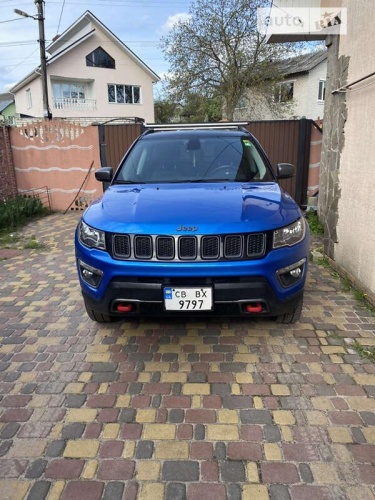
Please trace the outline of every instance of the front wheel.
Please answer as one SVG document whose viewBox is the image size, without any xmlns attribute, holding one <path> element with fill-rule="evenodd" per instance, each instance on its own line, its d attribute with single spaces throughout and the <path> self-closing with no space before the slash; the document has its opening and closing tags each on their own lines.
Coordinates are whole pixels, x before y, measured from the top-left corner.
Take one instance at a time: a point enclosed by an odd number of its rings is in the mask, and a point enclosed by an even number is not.
<svg viewBox="0 0 375 500">
<path fill-rule="evenodd" d="M 275 318 L 275 321 L 278 323 L 287 324 L 291 324 L 297 322 L 300 318 L 302 310 L 303 304 L 303 294 L 302 294 L 298 301 L 296 306 L 291 312 L 280 315 Z"/>
</svg>

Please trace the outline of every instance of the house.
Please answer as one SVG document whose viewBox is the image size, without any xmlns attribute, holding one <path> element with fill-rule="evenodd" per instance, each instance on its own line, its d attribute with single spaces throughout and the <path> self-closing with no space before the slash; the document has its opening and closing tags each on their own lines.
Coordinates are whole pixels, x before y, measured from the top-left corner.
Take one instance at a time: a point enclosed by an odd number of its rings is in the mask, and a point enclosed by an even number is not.
<svg viewBox="0 0 375 500">
<path fill-rule="evenodd" d="M 53 118 L 99 118 L 138 117 L 148 122 L 154 122 L 153 85 L 160 78 L 88 10 L 80 18 L 50 44 L 46 49 L 50 56 L 47 60 L 47 82 L 49 110 Z M 43 117 L 43 97 L 42 80 L 39 68 L 28 75 L 11 89 L 15 97 L 17 114 L 22 117 Z"/>
<path fill-rule="evenodd" d="M 15 107 L 14 98 L 11 93 L 4 93 L 0 95 L 0 125 L 4 124 L 7 125 L 11 125 L 14 123 L 15 111 Z"/>
<path fill-rule="evenodd" d="M 325 86 L 327 70 L 327 50 L 320 50 L 313 52 L 286 59 L 278 63 L 278 71 L 283 77 L 281 81 L 277 83 L 274 89 L 272 106 L 256 92 L 250 88 L 246 99 L 242 99 L 240 105 L 235 109 L 234 120 L 260 119 L 264 120 L 281 119 L 289 119 L 305 117 L 315 120 L 323 119 L 325 95 Z"/>
<path fill-rule="evenodd" d="M 364 2 L 360 0 L 315 0 L 310 2 L 310 7 L 319 7 L 321 15 L 321 32 L 315 31 L 296 34 L 282 33 L 270 33 L 269 42 L 277 42 L 323 38 L 327 47 L 327 71 L 323 137 L 318 208 L 319 216 L 324 225 L 324 251 L 334 265 L 365 293 L 370 301 L 375 305 L 375 270 L 374 259 L 375 237 L 375 206 L 373 202 L 375 181 L 375 157 L 373 153 L 375 146 L 375 53 L 372 49 L 375 43 L 375 31 L 373 25 L 375 14 L 375 2 Z M 274 0 L 275 15 L 297 5 L 295 0 Z"/>
</svg>

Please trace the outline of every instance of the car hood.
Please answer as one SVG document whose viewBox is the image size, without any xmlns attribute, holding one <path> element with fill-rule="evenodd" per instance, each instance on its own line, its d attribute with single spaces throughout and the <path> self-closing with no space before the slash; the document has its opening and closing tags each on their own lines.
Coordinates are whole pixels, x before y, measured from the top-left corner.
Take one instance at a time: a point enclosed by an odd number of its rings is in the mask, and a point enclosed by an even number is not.
<svg viewBox="0 0 375 500">
<path fill-rule="evenodd" d="M 298 207 L 292 198 L 280 188 L 277 183 L 270 182 L 266 183 L 224 183 L 182 184 L 114 185 L 107 189 L 103 196 L 94 202 L 84 214 L 84 220 L 88 224 L 104 231 L 155 234 L 174 234 L 181 231 L 192 231 L 196 234 L 250 232 L 272 230 L 292 223 L 301 215 Z"/>
</svg>

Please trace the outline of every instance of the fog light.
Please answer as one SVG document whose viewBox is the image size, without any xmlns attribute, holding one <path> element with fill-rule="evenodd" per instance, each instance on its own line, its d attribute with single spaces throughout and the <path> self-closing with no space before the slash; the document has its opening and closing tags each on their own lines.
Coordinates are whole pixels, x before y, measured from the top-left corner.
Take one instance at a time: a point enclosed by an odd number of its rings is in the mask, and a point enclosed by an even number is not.
<svg viewBox="0 0 375 500">
<path fill-rule="evenodd" d="M 102 278 L 103 272 L 99 269 L 93 267 L 79 260 L 78 262 L 80 274 L 81 277 L 84 282 L 93 287 L 96 288 L 98 287 Z"/>
<path fill-rule="evenodd" d="M 299 268 L 296 268 L 290 271 L 290 275 L 295 278 L 299 278 L 301 276 L 302 272 L 302 268 L 301 267 L 297 267 Z"/>
<path fill-rule="evenodd" d="M 284 287 L 288 287 L 293 285 L 297 282 L 302 278 L 306 260 L 305 258 L 291 265 L 284 268 L 278 270 L 277 273 L 281 283 Z"/>
</svg>

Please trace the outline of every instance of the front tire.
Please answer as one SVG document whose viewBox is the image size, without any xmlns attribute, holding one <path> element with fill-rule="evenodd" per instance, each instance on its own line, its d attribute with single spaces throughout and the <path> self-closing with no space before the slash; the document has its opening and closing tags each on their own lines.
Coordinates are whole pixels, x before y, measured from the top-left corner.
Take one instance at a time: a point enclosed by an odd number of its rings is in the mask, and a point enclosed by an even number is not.
<svg viewBox="0 0 375 500">
<path fill-rule="evenodd" d="M 275 321 L 278 323 L 287 324 L 291 324 L 296 322 L 299 321 L 302 312 L 303 302 L 303 294 L 302 294 L 297 303 L 296 307 L 291 312 L 280 315 L 275 318 Z"/>
</svg>

